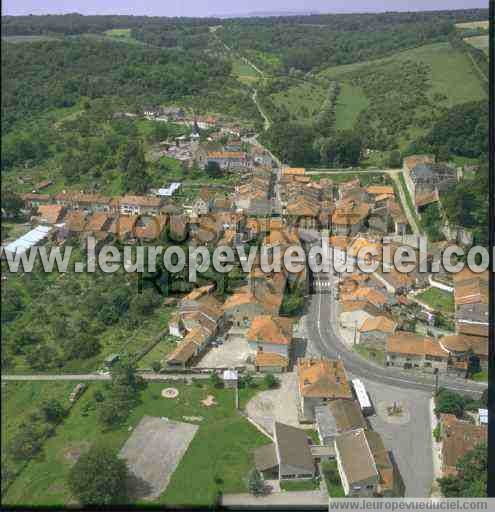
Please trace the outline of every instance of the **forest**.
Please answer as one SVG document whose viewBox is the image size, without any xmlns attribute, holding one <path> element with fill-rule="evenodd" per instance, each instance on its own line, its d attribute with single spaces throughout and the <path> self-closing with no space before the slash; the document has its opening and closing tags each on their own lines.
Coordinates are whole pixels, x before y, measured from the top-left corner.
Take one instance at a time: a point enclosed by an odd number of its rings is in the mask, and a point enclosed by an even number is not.
<svg viewBox="0 0 495 512">
<path fill-rule="evenodd" d="M 90 99 L 106 97 L 118 98 L 120 103 L 136 110 L 146 105 L 175 100 L 189 96 L 207 95 L 210 90 L 238 86 L 231 77 L 231 64 L 227 61 L 200 53 L 175 49 L 167 50 L 148 47 L 139 47 L 115 43 L 76 39 L 72 40 L 39 42 L 27 44 L 2 44 L 2 133 L 8 132 L 16 121 L 29 119 L 46 110 L 73 106 L 83 97 Z"/>
</svg>

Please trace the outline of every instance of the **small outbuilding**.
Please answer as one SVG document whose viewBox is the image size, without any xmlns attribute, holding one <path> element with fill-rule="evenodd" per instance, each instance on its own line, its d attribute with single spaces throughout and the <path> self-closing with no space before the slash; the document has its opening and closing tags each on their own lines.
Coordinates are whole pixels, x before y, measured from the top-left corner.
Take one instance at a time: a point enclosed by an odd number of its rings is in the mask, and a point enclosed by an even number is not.
<svg viewBox="0 0 495 512">
<path fill-rule="evenodd" d="M 238 384 L 238 374 L 237 370 L 225 370 L 223 373 L 223 378 L 224 386 L 227 388 L 236 388 Z"/>
</svg>

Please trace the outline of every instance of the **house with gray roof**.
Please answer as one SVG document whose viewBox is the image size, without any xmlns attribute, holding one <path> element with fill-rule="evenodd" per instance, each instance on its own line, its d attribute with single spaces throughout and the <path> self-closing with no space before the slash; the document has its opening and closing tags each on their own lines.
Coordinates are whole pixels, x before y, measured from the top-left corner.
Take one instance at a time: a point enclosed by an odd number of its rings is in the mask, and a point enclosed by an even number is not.
<svg viewBox="0 0 495 512">
<path fill-rule="evenodd" d="M 332 445 L 336 437 L 340 434 L 354 430 L 361 429 L 367 429 L 368 425 L 359 406 L 355 401 L 347 400 L 336 400 L 324 405 L 315 408 L 315 419 L 316 427 L 321 443 L 325 445 Z"/>
<path fill-rule="evenodd" d="M 254 456 L 256 469 L 262 473 L 266 479 L 275 477 L 280 480 L 299 479 L 311 479 L 315 477 L 316 473 L 315 457 L 312 453 L 311 448 L 311 441 L 304 430 L 281 423 L 275 422 L 273 430 L 274 434 L 274 443 L 255 449 Z"/>
<path fill-rule="evenodd" d="M 439 200 L 439 193 L 446 191 L 457 183 L 457 170 L 444 163 L 435 163 L 434 159 L 426 160 L 418 160 L 416 164 L 410 167 L 405 167 L 404 174 L 406 184 L 412 198 L 417 209 Z"/>
<path fill-rule="evenodd" d="M 376 493 L 379 482 L 379 475 L 371 449 L 363 429 L 359 429 L 342 434 L 336 437 L 334 442 L 338 469 L 344 491 L 346 495 L 352 497 L 372 497 Z"/>
</svg>

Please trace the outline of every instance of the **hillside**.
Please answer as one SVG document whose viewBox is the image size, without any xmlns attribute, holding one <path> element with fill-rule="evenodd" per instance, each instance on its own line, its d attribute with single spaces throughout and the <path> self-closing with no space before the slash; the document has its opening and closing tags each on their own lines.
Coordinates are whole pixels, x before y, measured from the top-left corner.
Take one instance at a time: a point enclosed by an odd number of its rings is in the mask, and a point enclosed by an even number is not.
<svg viewBox="0 0 495 512">
<path fill-rule="evenodd" d="M 406 61 L 426 64 L 430 67 L 429 74 L 429 80 L 431 84 L 431 94 L 437 92 L 446 94 L 448 106 L 466 102 L 481 100 L 487 97 L 473 69 L 472 64 L 467 56 L 454 49 L 447 43 L 428 44 L 415 49 L 399 52 L 388 58 L 360 62 L 348 65 L 328 67 L 319 74 L 325 78 L 345 80 L 349 74 L 359 72 L 368 72 L 373 68 L 398 65 Z"/>
<path fill-rule="evenodd" d="M 326 68 L 317 77 L 340 81 L 343 89 L 337 103 L 336 122 L 337 129 L 354 127 L 364 134 L 370 133 L 369 139 L 370 147 L 381 150 L 391 150 L 397 143 L 402 150 L 427 131 L 438 118 L 448 109 L 464 103 L 487 100 L 487 96 L 471 59 L 459 49 L 455 49 L 447 42 L 421 46 L 415 49 L 399 52 L 391 57 Z"/>
</svg>

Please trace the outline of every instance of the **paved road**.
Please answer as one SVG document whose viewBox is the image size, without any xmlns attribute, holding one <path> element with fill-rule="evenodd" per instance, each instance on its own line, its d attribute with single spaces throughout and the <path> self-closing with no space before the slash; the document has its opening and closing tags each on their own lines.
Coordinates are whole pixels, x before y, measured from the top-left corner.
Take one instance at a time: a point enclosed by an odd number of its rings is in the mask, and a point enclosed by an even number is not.
<svg viewBox="0 0 495 512">
<path fill-rule="evenodd" d="M 404 190 L 400 176 L 402 172 L 392 171 L 387 171 L 387 173 L 391 178 L 395 184 L 397 189 L 399 193 L 399 198 L 404 212 L 414 234 L 421 235 L 421 231 L 416 221 L 416 218 L 414 214 L 411 210 L 408 202 L 406 196 L 409 192 Z"/>
<path fill-rule="evenodd" d="M 264 121 L 264 131 L 266 131 L 270 128 L 271 124 L 271 121 L 261 107 L 258 101 L 257 96 L 258 92 L 255 88 L 252 95 L 252 100 L 255 104 L 258 110 Z"/>
<path fill-rule="evenodd" d="M 316 491 L 280 492 L 272 493 L 266 496 L 256 497 L 248 493 L 232 494 L 225 494 L 222 496 L 221 505 L 228 508 L 231 507 L 236 509 L 249 508 L 261 508 L 266 507 L 273 508 L 275 507 L 283 510 L 312 507 L 311 508 L 328 510 L 328 496 L 318 490 Z"/>
<path fill-rule="evenodd" d="M 373 381 L 401 388 L 433 392 L 435 388 L 434 377 L 430 375 L 410 372 L 396 368 L 385 368 L 366 360 L 358 354 L 348 349 L 338 332 L 338 325 L 337 302 L 334 298 L 334 291 L 337 287 L 337 278 L 331 274 L 315 274 L 315 281 L 329 281 L 329 286 L 319 288 L 323 291 L 310 297 L 308 314 L 305 323 L 306 333 L 312 344 L 322 356 L 334 359 L 338 358 L 342 360 L 349 374 L 353 376 L 360 377 Z M 476 395 L 480 395 L 486 386 L 481 383 L 473 382 L 440 375 L 439 385 L 453 390 Z"/>
<path fill-rule="evenodd" d="M 111 380 L 110 374 L 89 373 L 87 374 L 20 374 L 1 374 L 1 381 L 102 381 Z M 195 378 L 206 379 L 210 377 L 209 374 L 187 373 L 189 374 L 170 374 L 148 373 L 142 373 L 141 375 L 145 380 L 150 381 L 176 380 L 193 377 Z"/>
</svg>

